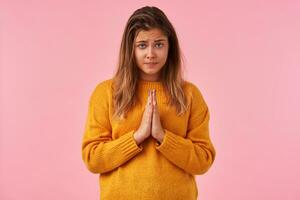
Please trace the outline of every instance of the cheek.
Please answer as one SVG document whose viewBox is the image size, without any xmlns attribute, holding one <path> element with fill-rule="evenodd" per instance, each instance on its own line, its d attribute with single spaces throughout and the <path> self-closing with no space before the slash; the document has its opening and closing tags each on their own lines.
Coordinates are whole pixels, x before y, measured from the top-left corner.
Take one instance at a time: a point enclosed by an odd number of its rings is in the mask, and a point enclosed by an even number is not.
<svg viewBox="0 0 300 200">
<path fill-rule="evenodd" d="M 161 55 L 163 57 L 161 58 L 167 59 L 168 54 L 168 50 L 164 50 L 166 51 L 163 51 Z"/>
<path fill-rule="evenodd" d="M 138 64 L 140 60 L 140 55 L 136 50 L 135 53 L 135 59 Z"/>
<path fill-rule="evenodd" d="M 137 61 L 141 60 L 143 57 L 143 55 L 141 51 L 136 50 L 135 53 L 135 57 Z"/>
</svg>

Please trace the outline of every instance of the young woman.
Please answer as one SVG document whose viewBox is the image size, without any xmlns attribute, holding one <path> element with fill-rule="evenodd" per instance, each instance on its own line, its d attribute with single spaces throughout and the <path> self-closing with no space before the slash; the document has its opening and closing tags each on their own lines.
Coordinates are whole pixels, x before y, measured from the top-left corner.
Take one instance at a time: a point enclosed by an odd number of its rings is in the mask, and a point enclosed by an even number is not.
<svg viewBox="0 0 300 200">
<path fill-rule="evenodd" d="M 198 88 L 190 82 L 183 80 L 181 72 L 181 58 L 179 45 L 175 30 L 166 16 L 159 8 L 146 6 L 135 11 L 128 20 L 124 32 L 121 44 L 117 73 L 110 79 L 104 80 L 97 85 L 91 95 L 89 103 L 88 115 L 82 143 L 82 159 L 89 170 L 93 173 L 99 174 L 100 199 L 111 200 L 196 200 L 198 195 L 197 185 L 195 181 L 195 175 L 203 174 L 210 168 L 214 161 L 216 153 L 209 136 L 209 111 L 206 103 Z"/>
</svg>

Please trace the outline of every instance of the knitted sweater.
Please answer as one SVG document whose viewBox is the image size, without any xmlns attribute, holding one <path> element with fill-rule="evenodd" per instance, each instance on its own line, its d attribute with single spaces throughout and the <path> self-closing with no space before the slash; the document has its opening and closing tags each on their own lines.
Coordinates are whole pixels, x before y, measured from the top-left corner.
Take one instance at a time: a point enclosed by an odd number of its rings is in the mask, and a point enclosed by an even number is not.
<svg viewBox="0 0 300 200">
<path fill-rule="evenodd" d="M 99 175 L 100 197 L 101 200 L 196 200 L 198 195 L 197 185 L 195 179 L 195 175 L 203 174 L 210 168 L 214 161 L 216 153 L 209 136 L 209 110 L 198 88 L 187 80 L 183 88 L 188 100 L 188 111 L 183 115 L 177 117 L 175 107 L 171 107 L 167 105 L 167 99 L 162 86 L 161 82 L 154 82 L 139 80 L 137 90 L 138 100 L 138 104 L 127 114 L 127 118 L 120 120 L 112 120 L 112 78 L 99 83 L 95 88 L 90 98 L 85 130 L 82 142 L 82 158 L 88 170 Z M 148 95 L 148 89 L 156 89 L 157 100 L 161 123 L 165 133 L 163 141 L 160 145 L 151 135 L 139 145 L 135 142 L 133 135 L 140 125 Z"/>
</svg>

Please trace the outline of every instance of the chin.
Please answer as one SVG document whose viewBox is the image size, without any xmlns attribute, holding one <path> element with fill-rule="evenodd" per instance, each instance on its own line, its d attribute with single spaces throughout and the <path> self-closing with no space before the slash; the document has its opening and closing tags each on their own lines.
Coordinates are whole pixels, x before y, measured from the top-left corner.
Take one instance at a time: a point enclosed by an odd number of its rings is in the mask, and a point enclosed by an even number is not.
<svg viewBox="0 0 300 200">
<path fill-rule="evenodd" d="M 150 75 L 151 73 L 151 75 L 156 74 L 160 71 L 157 70 L 146 70 L 143 72 Z"/>
</svg>

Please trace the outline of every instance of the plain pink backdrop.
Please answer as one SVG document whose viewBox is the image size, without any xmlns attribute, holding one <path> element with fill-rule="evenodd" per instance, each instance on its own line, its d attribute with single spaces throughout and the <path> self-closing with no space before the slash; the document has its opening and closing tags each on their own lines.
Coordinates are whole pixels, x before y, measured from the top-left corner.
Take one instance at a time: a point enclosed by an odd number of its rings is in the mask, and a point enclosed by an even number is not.
<svg viewBox="0 0 300 200">
<path fill-rule="evenodd" d="M 211 112 L 210 130 L 212 140 L 218 153 L 214 165 L 205 175 L 197 176 L 199 199 L 208 200 L 263 200 L 300 199 L 299 187 L 300 183 L 300 135 L 299 105 L 300 99 L 299 89 L 300 83 L 300 1 L 295 0 L 201 1 L 141 1 L 137 0 L 117 1 L 41 1 L 35 0 L 27 1 L 1 0 L 0 5 L 0 67 L 1 101 L 0 170 L 0 200 L 65 199 L 79 200 L 99 198 L 98 176 L 89 172 L 85 167 L 81 158 L 81 143 L 86 117 L 89 96 L 97 83 L 112 76 L 115 71 L 121 38 L 126 22 L 134 10 L 146 5 L 158 6 L 166 13 L 176 29 L 186 61 L 185 77 L 196 84 L 204 95 Z"/>
</svg>

